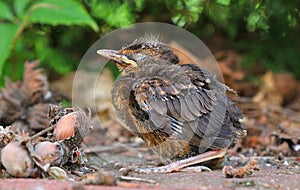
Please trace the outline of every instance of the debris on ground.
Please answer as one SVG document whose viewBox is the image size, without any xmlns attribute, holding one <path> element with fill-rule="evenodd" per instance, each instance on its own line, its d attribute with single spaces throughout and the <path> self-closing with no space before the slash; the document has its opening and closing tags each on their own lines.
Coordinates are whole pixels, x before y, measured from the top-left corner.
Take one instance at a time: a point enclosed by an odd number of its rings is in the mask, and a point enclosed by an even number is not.
<svg viewBox="0 0 300 190">
<path fill-rule="evenodd" d="M 216 53 L 215 56 L 219 63 L 223 74 L 224 74 L 225 83 L 238 92 L 239 97 L 235 96 L 230 97 L 235 100 L 242 109 L 245 116 L 243 120 L 243 124 L 248 133 L 246 137 L 241 140 L 233 149 L 247 156 L 272 156 L 280 154 L 287 156 L 300 156 L 300 103 L 299 99 L 300 95 L 300 86 L 298 81 L 290 73 L 274 73 L 265 69 L 261 70 L 254 69 L 252 70 L 243 69 L 241 72 L 241 60 L 237 52 L 228 50 Z"/>
<path fill-rule="evenodd" d="M 80 148 L 83 138 L 91 132 L 90 119 L 90 111 L 87 115 L 81 108 L 64 108 L 60 106 L 50 106 L 49 113 L 49 127 L 31 136 L 18 133 L 18 131 L 13 131 L 10 126 L 5 128 L 1 127 L 0 133 L 3 140 L 1 154 L 1 163 L 9 174 L 14 177 L 32 177 L 51 176 L 55 179 L 68 179 L 66 172 L 76 170 L 84 174 L 90 170 L 87 166 L 87 159 Z"/>
<path fill-rule="evenodd" d="M 49 119 L 47 116 L 48 106 L 51 102 L 53 104 L 58 104 L 63 98 L 49 90 L 49 86 L 47 78 L 42 69 L 38 68 L 39 64 L 39 61 L 33 61 L 31 62 L 25 62 L 24 68 L 23 81 L 11 82 L 10 80 L 6 79 L 5 85 L 6 87 L 0 91 L 0 125 L 5 126 L 10 126 L 16 131 L 18 130 L 29 134 L 33 134 L 38 131 L 42 130 L 48 127 Z"/>
<path fill-rule="evenodd" d="M 112 176 L 108 175 L 103 174 L 105 173 L 99 172 L 95 172 L 86 175 L 79 180 L 84 184 L 99 185 L 116 185 L 116 178 Z"/>
<path fill-rule="evenodd" d="M 59 180 L 64 180 L 81 176 L 94 171 L 93 169 L 88 167 L 88 160 L 81 147 L 84 138 L 89 134 L 92 129 L 90 124 L 91 112 L 89 109 L 87 114 L 83 109 L 75 107 L 64 107 L 57 103 L 60 101 L 59 96 L 54 97 L 48 87 L 49 86 L 47 78 L 42 69 L 38 69 L 39 61 L 25 62 L 24 76 L 23 81 L 11 82 L 6 79 L 6 88 L 2 89 L 0 95 L 0 134 L 1 164 L 5 170 L 2 170 L 2 176 L 41 178 L 51 178 Z"/>
<path fill-rule="evenodd" d="M 248 163 L 245 166 L 237 168 L 233 168 L 232 166 L 224 166 L 223 169 L 223 174 L 224 174 L 226 178 L 242 178 L 251 176 L 255 170 L 259 170 L 258 166 L 257 165 L 257 160 L 255 159 L 250 159 Z"/>
</svg>

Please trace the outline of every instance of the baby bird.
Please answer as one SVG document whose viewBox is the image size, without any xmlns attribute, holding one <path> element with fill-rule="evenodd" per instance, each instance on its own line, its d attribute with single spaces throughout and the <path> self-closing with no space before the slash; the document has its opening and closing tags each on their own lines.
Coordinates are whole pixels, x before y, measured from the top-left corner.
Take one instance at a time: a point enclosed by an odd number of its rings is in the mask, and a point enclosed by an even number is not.
<svg viewBox="0 0 300 190">
<path fill-rule="evenodd" d="M 131 44 L 122 48 L 121 50 L 109 50 L 105 49 L 96 51 L 98 54 L 115 62 L 117 66 L 122 73 L 121 77 L 115 81 L 112 91 L 112 99 L 114 110 L 120 123 L 142 139 L 150 149 L 157 153 L 165 165 L 160 167 L 146 168 L 138 168 L 124 169 L 124 171 L 131 171 L 139 173 L 167 173 L 177 171 L 189 171 L 198 172 L 204 170 L 211 170 L 207 167 L 199 164 L 213 166 L 219 160 L 225 157 L 227 149 L 235 144 L 239 138 L 245 136 L 246 132 L 242 127 L 240 121 L 243 117 L 242 111 L 238 108 L 232 100 L 227 97 L 226 92 L 229 88 L 217 80 L 213 74 L 206 70 L 194 64 L 179 64 L 179 59 L 169 46 L 161 42 L 158 37 L 149 35 L 138 39 Z"/>
</svg>

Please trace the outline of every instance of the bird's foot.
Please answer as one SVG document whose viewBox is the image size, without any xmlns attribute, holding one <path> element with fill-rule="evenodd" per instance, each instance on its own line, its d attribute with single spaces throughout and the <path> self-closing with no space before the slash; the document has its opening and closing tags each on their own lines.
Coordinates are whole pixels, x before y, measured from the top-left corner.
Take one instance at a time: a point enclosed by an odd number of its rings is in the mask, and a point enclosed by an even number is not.
<svg viewBox="0 0 300 190">
<path fill-rule="evenodd" d="M 226 149 L 221 149 L 219 150 L 209 151 L 196 156 L 174 162 L 164 166 L 159 167 L 145 168 L 121 168 L 120 171 L 123 175 L 127 175 L 130 173 L 147 173 L 145 174 L 154 173 L 168 173 L 181 171 L 190 172 L 201 172 L 204 170 L 211 171 L 208 167 L 204 166 L 192 166 L 196 164 L 197 164 L 211 160 L 218 158 L 222 158 L 225 154 L 226 153 Z"/>
<path fill-rule="evenodd" d="M 191 166 L 184 168 L 178 168 L 175 163 L 174 165 L 173 163 L 168 165 L 159 167 L 141 168 L 122 168 L 119 170 L 122 174 L 123 175 L 128 175 L 131 173 L 141 173 L 145 174 L 156 173 L 162 173 L 181 172 L 200 172 L 207 171 L 211 172 L 211 169 L 205 166 Z"/>
<path fill-rule="evenodd" d="M 131 173 L 141 173 L 145 174 L 154 173 L 169 173 L 172 171 L 169 171 L 165 168 L 158 167 L 146 168 L 135 168 L 129 167 L 131 168 L 122 168 L 118 171 L 120 172 L 125 176 L 130 174 Z"/>
<path fill-rule="evenodd" d="M 142 168 L 121 168 L 119 171 L 124 175 L 128 175 L 130 173 L 142 173 L 146 174 L 153 173 L 169 173 L 177 171 L 179 171 L 179 167 L 178 169 L 176 162 L 163 166 L 158 167 Z"/>
</svg>

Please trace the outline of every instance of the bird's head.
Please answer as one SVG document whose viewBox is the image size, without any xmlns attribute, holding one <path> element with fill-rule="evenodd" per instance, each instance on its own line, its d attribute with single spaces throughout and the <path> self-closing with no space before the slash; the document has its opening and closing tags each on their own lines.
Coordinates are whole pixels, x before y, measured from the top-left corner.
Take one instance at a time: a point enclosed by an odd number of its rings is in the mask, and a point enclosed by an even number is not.
<svg viewBox="0 0 300 190">
<path fill-rule="evenodd" d="M 97 51 L 98 54 L 102 56 L 115 62 L 120 71 L 127 70 L 131 70 L 138 67 L 140 63 L 144 63 L 141 61 L 147 58 L 162 59 L 174 64 L 178 64 L 179 60 L 178 56 L 174 53 L 168 45 L 161 42 L 158 36 L 149 35 L 138 39 L 129 45 L 126 46 L 119 50 L 102 49 Z"/>
</svg>

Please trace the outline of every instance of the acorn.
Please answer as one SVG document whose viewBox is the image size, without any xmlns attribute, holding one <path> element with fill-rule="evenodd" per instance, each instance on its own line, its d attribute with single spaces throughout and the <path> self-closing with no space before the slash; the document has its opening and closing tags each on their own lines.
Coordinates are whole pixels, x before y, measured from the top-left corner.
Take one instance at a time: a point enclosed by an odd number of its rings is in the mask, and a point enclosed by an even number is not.
<svg viewBox="0 0 300 190">
<path fill-rule="evenodd" d="M 29 177 L 32 173 L 34 169 L 34 165 L 32 160 L 28 152 L 25 147 L 18 142 L 11 142 L 4 147 L 1 152 L 1 160 L 2 164 L 6 170 L 9 174 L 15 177 Z"/>
</svg>

